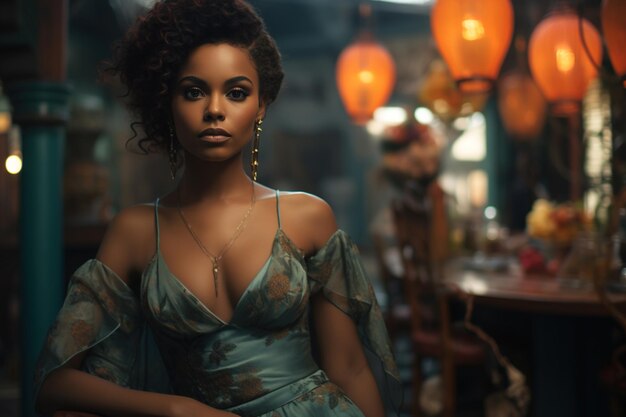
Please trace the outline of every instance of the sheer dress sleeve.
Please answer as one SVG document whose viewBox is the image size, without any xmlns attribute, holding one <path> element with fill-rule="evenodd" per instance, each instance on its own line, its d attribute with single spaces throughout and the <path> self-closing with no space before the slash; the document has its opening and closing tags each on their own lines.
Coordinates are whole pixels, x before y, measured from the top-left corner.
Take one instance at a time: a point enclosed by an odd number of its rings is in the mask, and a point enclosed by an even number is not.
<svg viewBox="0 0 626 417">
<path fill-rule="evenodd" d="M 373 373 L 376 378 L 380 392 L 386 403 L 398 412 L 402 399 L 402 389 L 384 321 L 371 284 L 365 273 L 357 247 L 345 232 L 338 230 L 320 250 L 313 256 L 307 259 L 307 269 L 313 293 L 321 291 L 327 300 L 353 319 L 356 325 L 359 337 Z"/>
<path fill-rule="evenodd" d="M 168 380 L 161 358 L 148 327 L 142 316 L 138 300 L 130 288 L 112 271 L 105 265 L 97 260 L 90 260 L 77 269 L 71 279 L 64 303 L 48 333 L 38 360 L 34 377 L 35 399 L 44 380 L 52 371 L 64 365 L 77 354 L 89 350 L 82 363 L 82 370 L 125 387 L 154 391 L 169 392 Z"/>
</svg>

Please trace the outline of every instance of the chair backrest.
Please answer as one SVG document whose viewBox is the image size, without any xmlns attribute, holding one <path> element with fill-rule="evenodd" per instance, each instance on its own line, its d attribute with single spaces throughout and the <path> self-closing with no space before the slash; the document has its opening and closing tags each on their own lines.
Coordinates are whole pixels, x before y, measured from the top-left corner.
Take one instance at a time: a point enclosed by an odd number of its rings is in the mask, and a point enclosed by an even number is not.
<svg viewBox="0 0 626 417">
<path fill-rule="evenodd" d="M 411 324 L 414 348 L 418 354 L 436 356 L 440 357 L 443 383 L 443 416 L 448 417 L 454 415 L 455 403 L 454 393 L 455 377 L 450 317 L 447 293 L 442 287 L 442 264 L 445 258 L 448 243 L 446 214 L 444 207 L 444 194 L 436 182 L 421 192 L 417 189 L 409 190 L 405 196 L 394 201 L 392 207 L 397 239 L 405 272 L 404 279 L 406 300 L 411 310 Z M 418 357 L 414 371 L 413 381 L 414 387 L 414 397 L 418 399 L 421 374 Z M 420 415 L 419 406 L 415 404 L 414 415 Z M 436 334 L 434 341 L 430 336 L 423 336 Z"/>
<path fill-rule="evenodd" d="M 400 251 L 404 272 L 404 285 L 406 300 L 411 309 L 412 326 L 415 330 L 422 326 L 422 310 L 421 305 L 423 300 L 433 293 L 435 282 L 431 260 L 429 243 L 430 237 L 430 229 L 429 225 L 430 215 L 426 202 L 426 198 L 418 198 L 422 196 L 413 196 L 400 198 L 392 202 L 392 209 L 394 220 L 397 240 Z"/>
<path fill-rule="evenodd" d="M 390 247 L 391 244 L 382 236 L 377 234 L 372 234 L 372 238 L 377 264 L 378 262 L 379 272 L 385 291 L 387 298 L 387 303 L 390 305 L 397 300 L 398 296 L 404 290 L 398 287 L 402 286 L 403 280 L 402 278 L 398 273 L 394 272 L 389 264 L 388 256 L 388 251 L 395 249 Z M 395 246 L 395 241 L 393 243 Z"/>
</svg>

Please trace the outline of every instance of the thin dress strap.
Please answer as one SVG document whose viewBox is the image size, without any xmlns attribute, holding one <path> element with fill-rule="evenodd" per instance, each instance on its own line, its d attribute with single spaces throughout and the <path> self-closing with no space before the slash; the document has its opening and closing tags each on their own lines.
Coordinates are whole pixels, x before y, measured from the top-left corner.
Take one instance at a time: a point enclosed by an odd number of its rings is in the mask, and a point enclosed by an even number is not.
<svg viewBox="0 0 626 417">
<path fill-rule="evenodd" d="M 158 211 L 159 199 L 158 196 L 155 202 L 155 220 L 156 240 L 156 247 L 157 253 L 160 249 L 160 233 L 159 224 Z"/>
<path fill-rule="evenodd" d="M 277 188 L 276 193 L 276 204 L 277 216 L 278 228 L 281 229 L 280 209 L 279 196 L 280 193 L 278 189 Z"/>
</svg>

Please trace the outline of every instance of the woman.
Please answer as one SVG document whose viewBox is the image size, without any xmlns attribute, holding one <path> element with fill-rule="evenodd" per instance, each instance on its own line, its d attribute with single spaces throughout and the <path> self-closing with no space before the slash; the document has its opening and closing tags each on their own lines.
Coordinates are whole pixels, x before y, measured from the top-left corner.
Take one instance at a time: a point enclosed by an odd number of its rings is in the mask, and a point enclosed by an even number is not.
<svg viewBox="0 0 626 417">
<path fill-rule="evenodd" d="M 65 303 L 45 343 L 36 377 L 37 408 L 46 413 L 65 409 L 117 416 L 359 416 L 376 417 L 384 415 L 383 403 L 364 352 L 373 353 L 373 364 L 382 365 L 387 382 L 398 381 L 380 312 L 349 237 L 337 229 L 331 208 L 319 198 L 303 193 L 279 193 L 255 182 L 261 124 L 269 106 L 276 97 L 283 77 L 277 48 L 252 8 L 240 0 L 173 0 L 159 2 L 131 28 L 120 46 L 113 69 L 128 88 L 130 108 L 137 114 L 146 136 L 138 142 L 143 149 L 168 151 L 173 179 L 182 154 L 184 158 L 182 178 L 174 191 L 154 204 L 125 208 L 111 223 L 97 256 L 75 271 Z M 242 168 L 242 151 L 253 136 L 252 180 Z M 317 362 L 312 359 L 311 332 L 315 333 Z"/>
</svg>

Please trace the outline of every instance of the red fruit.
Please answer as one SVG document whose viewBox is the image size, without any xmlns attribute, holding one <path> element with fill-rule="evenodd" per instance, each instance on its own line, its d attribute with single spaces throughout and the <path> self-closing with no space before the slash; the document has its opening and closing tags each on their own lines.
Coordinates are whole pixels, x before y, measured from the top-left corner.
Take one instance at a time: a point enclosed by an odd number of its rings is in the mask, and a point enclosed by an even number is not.
<svg viewBox="0 0 626 417">
<path fill-rule="evenodd" d="M 545 262 L 544 258 L 540 252 L 536 249 L 531 247 L 526 247 L 521 250 L 518 255 L 519 260 L 522 268 L 524 272 L 529 273 L 541 273 L 545 271 Z"/>
</svg>

